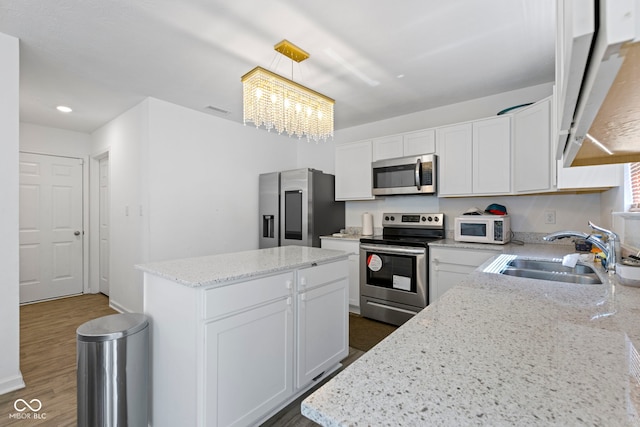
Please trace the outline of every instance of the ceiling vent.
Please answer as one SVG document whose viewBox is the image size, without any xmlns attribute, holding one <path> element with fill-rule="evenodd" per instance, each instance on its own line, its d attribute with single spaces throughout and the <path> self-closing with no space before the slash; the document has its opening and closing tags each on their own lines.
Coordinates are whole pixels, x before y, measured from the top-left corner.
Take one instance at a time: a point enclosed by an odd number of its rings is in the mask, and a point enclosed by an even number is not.
<svg viewBox="0 0 640 427">
<path fill-rule="evenodd" d="M 213 106 L 209 105 L 204 108 L 207 110 L 209 110 L 218 114 L 225 115 L 231 114 L 230 113 L 230 111 L 220 108 Z"/>
</svg>

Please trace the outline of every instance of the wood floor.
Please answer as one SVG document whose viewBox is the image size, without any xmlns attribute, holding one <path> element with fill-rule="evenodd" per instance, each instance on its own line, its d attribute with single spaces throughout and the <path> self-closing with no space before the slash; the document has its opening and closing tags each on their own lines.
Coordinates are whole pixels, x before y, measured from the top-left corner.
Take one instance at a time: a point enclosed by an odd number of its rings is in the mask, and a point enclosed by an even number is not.
<svg viewBox="0 0 640 427">
<path fill-rule="evenodd" d="M 20 368 L 26 384 L 25 388 L 0 396 L 0 426 L 76 426 L 77 415 L 76 376 L 76 329 L 85 322 L 92 319 L 117 313 L 108 306 L 108 298 L 101 294 L 90 294 L 23 306 L 20 309 Z M 329 377 L 268 420 L 262 426 L 301 427 L 318 425 L 300 415 L 300 402 L 329 379 Z M 22 416 L 31 418 L 18 419 L 16 414 L 21 414 L 13 407 L 17 399 L 22 399 L 27 402 L 37 398 L 42 404 L 42 408 L 37 413 L 38 419 L 34 419 L 34 413 L 27 409 Z M 365 352 L 350 347 L 349 355 L 342 363 L 344 368 L 361 356 Z"/>
<path fill-rule="evenodd" d="M 0 396 L 0 426 L 75 426 L 77 417 L 76 410 L 76 329 L 85 322 L 92 319 L 117 313 L 108 306 L 108 298 L 101 294 L 89 294 L 80 296 L 21 306 L 20 311 L 20 368 L 27 387 Z M 24 399 L 27 403 L 36 398 L 41 401 L 42 407 L 37 414 L 42 419 L 33 419 L 33 413 L 27 409 L 23 414 L 31 419 L 16 419 L 14 403 L 17 399 Z"/>
</svg>

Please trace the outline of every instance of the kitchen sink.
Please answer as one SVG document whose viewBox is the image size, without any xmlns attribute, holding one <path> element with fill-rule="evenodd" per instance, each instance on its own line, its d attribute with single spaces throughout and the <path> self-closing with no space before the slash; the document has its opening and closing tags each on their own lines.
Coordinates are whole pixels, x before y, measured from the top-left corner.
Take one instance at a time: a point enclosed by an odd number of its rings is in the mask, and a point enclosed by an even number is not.
<svg viewBox="0 0 640 427">
<path fill-rule="evenodd" d="M 542 280 L 555 281 L 588 285 L 602 283 L 594 269 L 588 265 L 578 264 L 572 267 L 563 266 L 561 262 L 545 260 L 532 260 L 515 258 L 509 261 L 502 270 L 501 274 L 512 276 Z"/>
</svg>

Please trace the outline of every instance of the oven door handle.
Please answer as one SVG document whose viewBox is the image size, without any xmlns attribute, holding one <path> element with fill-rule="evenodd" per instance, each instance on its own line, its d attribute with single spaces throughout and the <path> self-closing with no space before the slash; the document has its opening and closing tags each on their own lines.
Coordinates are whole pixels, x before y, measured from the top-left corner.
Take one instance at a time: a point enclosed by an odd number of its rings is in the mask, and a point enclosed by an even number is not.
<svg viewBox="0 0 640 427">
<path fill-rule="evenodd" d="M 426 254 L 426 248 L 411 248 L 394 246 L 368 245 L 364 244 L 360 244 L 360 249 L 361 249 L 383 253 L 393 254 L 412 255 L 422 255 Z"/>
</svg>

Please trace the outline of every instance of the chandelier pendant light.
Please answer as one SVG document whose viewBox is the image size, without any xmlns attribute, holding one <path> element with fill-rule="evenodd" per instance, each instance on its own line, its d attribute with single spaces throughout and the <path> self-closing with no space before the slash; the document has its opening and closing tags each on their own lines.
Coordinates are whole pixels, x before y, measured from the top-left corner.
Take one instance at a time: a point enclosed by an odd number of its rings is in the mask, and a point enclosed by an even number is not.
<svg viewBox="0 0 640 427">
<path fill-rule="evenodd" d="M 310 141 L 324 141 L 333 136 L 334 126 L 334 100 L 309 88 L 261 67 L 256 67 L 241 78 L 243 86 L 243 106 L 244 124 L 251 122 L 257 127 L 264 126 L 269 132 L 272 128 L 279 133 L 286 133 L 291 136 L 295 135 L 299 138 L 305 137 Z M 309 54 L 286 40 L 274 45 L 275 50 L 295 61 L 300 62 L 308 58 Z"/>
</svg>

